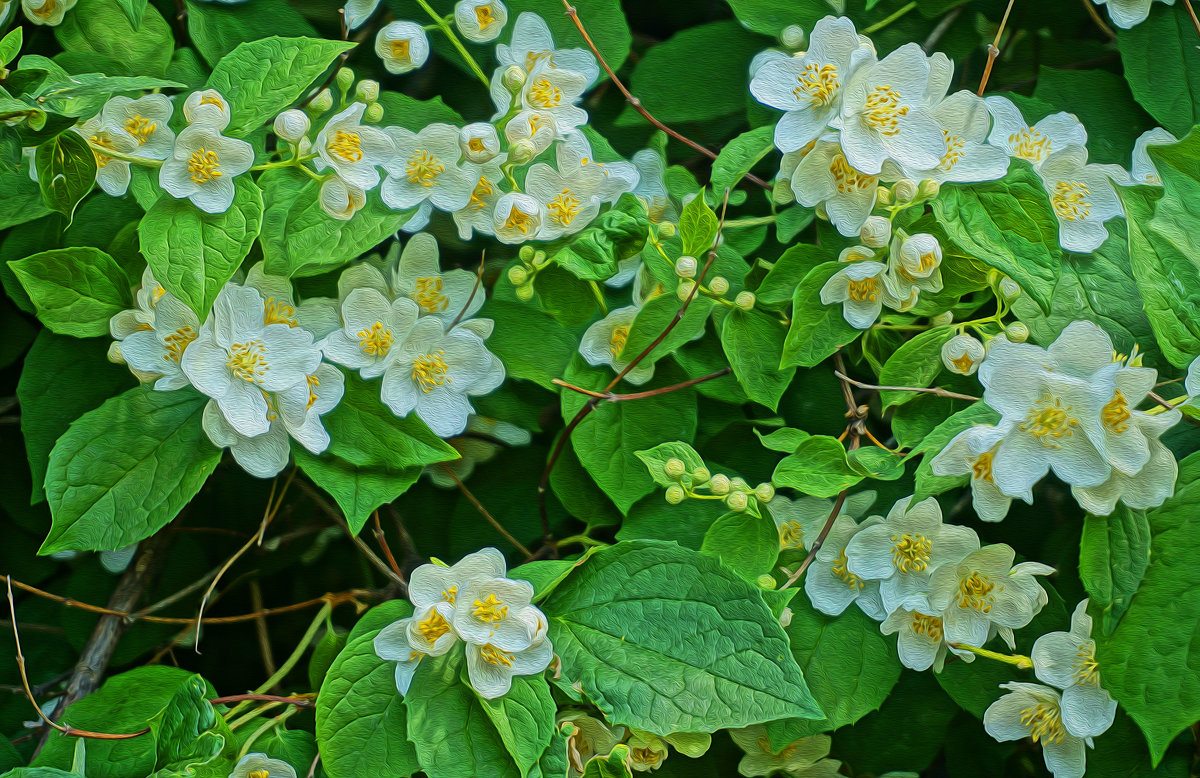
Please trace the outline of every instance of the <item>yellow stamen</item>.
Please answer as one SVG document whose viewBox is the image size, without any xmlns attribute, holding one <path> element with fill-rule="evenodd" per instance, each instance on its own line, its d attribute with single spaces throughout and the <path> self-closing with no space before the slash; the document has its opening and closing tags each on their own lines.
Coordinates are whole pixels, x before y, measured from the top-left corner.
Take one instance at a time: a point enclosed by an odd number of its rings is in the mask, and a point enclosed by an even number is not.
<svg viewBox="0 0 1200 778">
<path fill-rule="evenodd" d="M 963 148 L 965 147 L 965 140 L 958 136 L 952 135 L 949 131 L 943 130 L 944 139 L 946 146 L 946 152 L 940 160 L 939 169 L 946 172 L 950 171 L 964 156 Z"/>
<path fill-rule="evenodd" d="M 844 548 L 840 555 L 834 562 L 831 568 L 832 573 L 846 584 L 850 589 L 860 589 L 864 588 L 865 584 L 859 577 L 848 570 L 848 560 Z"/>
<path fill-rule="evenodd" d="M 865 301 L 875 302 L 878 298 L 879 284 L 878 279 L 874 277 L 869 277 L 861 280 L 850 280 L 848 290 L 849 299 L 860 302 Z"/>
<path fill-rule="evenodd" d="M 809 63 L 805 68 L 804 72 L 797 77 L 798 86 L 794 87 L 792 91 L 795 97 L 799 100 L 808 99 L 813 106 L 826 106 L 831 105 L 838 93 L 840 86 L 837 73 L 837 67 L 832 64 L 825 64 Z"/>
<path fill-rule="evenodd" d="M 830 165 L 830 172 L 834 178 L 839 194 L 846 194 L 867 189 L 875 185 L 878 177 L 863 174 L 851 167 L 843 155 L 839 153 L 833 159 Z"/>
<path fill-rule="evenodd" d="M 960 580 L 958 591 L 958 607 L 966 609 L 972 609 L 984 614 L 989 613 L 994 603 L 995 599 L 993 592 L 1002 590 L 986 576 L 982 575 L 976 571 L 966 578 Z"/>
<path fill-rule="evenodd" d="M 135 115 L 124 122 L 123 126 L 126 131 L 138 141 L 139 145 L 146 144 L 156 131 L 157 126 L 155 122 L 151 122 L 140 115 Z"/>
<path fill-rule="evenodd" d="M 357 162 L 362 160 L 364 155 L 361 149 L 361 141 L 358 133 L 349 132 L 338 130 L 331 141 L 327 145 L 327 150 L 333 155 L 338 157 L 347 162 Z"/>
<path fill-rule="evenodd" d="M 263 378 L 269 367 L 267 362 L 264 344 L 259 340 L 255 339 L 244 343 L 236 343 L 232 344 L 227 362 L 227 367 L 235 377 L 250 383 L 261 383 Z"/>
<path fill-rule="evenodd" d="M 190 343 L 195 340 L 198 334 L 194 328 L 185 325 L 164 338 L 164 347 L 167 353 L 163 355 L 165 360 L 180 363 L 183 352 Z"/>
<path fill-rule="evenodd" d="M 391 330 L 385 328 L 382 322 L 376 321 L 370 327 L 359 331 L 357 335 L 360 341 L 360 348 L 366 354 L 372 356 L 386 356 L 393 344 L 395 339 Z"/>
<path fill-rule="evenodd" d="M 431 611 L 429 617 L 418 623 L 417 628 L 422 637 L 429 643 L 434 643 L 442 636 L 450 632 L 450 626 L 442 615 L 436 609 Z"/>
<path fill-rule="evenodd" d="M 510 230 L 515 229 L 520 231 L 523 235 L 528 234 L 530 229 L 533 225 L 534 215 L 525 213 L 517 206 L 513 204 L 505 223 L 505 228 Z"/>
<path fill-rule="evenodd" d="M 943 621 L 941 617 L 928 615 L 917 612 L 912 612 L 912 630 L 914 634 L 927 636 L 932 640 L 936 642 L 941 642 L 943 635 Z"/>
<path fill-rule="evenodd" d="M 951 364 L 961 373 L 967 373 L 974 364 L 974 361 L 968 353 L 964 352 L 960 357 L 950 359 Z"/>
<path fill-rule="evenodd" d="M 932 543 L 925 536 L 920 534 L 905 533 L 901 535 L 892 537 L 893 547 L 893 562 L 899 573 L 923 572 L 928 568 L 931 560 Z"/>
<path fill-rule="evenodd" d="M 486 147 L 482 138 L 474 137 L 469 139 L 468 144 L 468 148 L 473 152 L 478 153 L 482 153 L 486 151 Z"/>
<path fill-rule="evenodd" d="M 972 471 L 972 478 L 976 480 L 982 480 L 991 483 L 993 482 L 992 464 L 995 454 L 996 448 L 979 455 L 970 464 Z"/>
<path fill-rule="evenodd" d="M 896 136 L 899 131 L 898 127 L 899 119 L 909 114 L 909 106 L 900 104 L 901 96 L 888 85 L 875 86 L 873 91 L 867 95 L 865 117 L 867 123 L 874 127 L 882 134 L 886 136 Z"/>
<path fill-rule="evenodd" d="M 1082 644 L 1077 651 L 1073 677 L 1076 683 L 1082 685 L 1099 685 L 1100 681 L 1099 667 L 1095 655 L 1095 643 L 1089 640 Z"/>
<path fill-rule="evenodd" d="M 428 353 L 418 357 L 414 360 L 412 377 L 422 391 L 427 394 L 433 391 L 435 387 L 451 383 L 451 379 L 447 374 L 448 366 L 444 360 L 444 351 L 440 350 L 435 353 Z"/>
<path fill-rule="evenodd" d="M 512 667 L 511 654 L 490 644 L 486 644 L 480 648 L 480 655 L 483 660 L 495 666 L 501 666 Z"/>
<path fill-rule="evenodd" d="M 484 600 L 476 599 L 473 604 L 474 606 L 473 617 L 479 621 L 489 623 L 494 626 L 507 617 L 508 607 L 492 591 Z"/>
<path fill-rule="evenodd" d="M 1116 434 L 1121 434 L 1129 428 L 1128 422 L 1132 417 L 1126 398 L 1120 390 L 1115 390 L 1111 400 L 1101 408 L 1101 419 L 1105 426 Z"/>
<path fill-rule="evenodd" d="M 1046 448 L 1061 449 L 1060 439 L 1069 438 L 1073 433 L 1073 428 L 1080 423 L 1078 419 L 1070 415 L 1071 406 L 1062 406 L 1061 400 L 1045 393 L 1029 411 L 1025 421 L 1019 425 L 1019 429 L 1030 434 Z"/>
<path fill-rule="evenodd" d="M 573 195 L 570 189 L 563 189 L 559 195 L 547 204 L 551 220 L 566 228 L 581 210 L 581 201 Z"/>
<path fill-rule="evenodd" d="M 416 150 L 409 158 L 406 167 L 406 175 L 410 182 L 426 187 L 431 187 L 436 184 L 438 176 L 445 170 L 445 165 L 435 156 L 426 150 Z"/>
<path fill-rule="evenodd" d="M 90 141 L 93 145 L 97 145 L 112 150 L 116 150 L 112 140 L 107 135 L 102 134 L 91 136 Z M 98 168 L 102 168 L 107 166 L 111 162 L 113 158 L 109 156 L 101 154 L 93 149 L 96 163 Z"/>
<path fill-rule="evenodd" d="M 318 378 L 315 374 L 306 376 L 306 381 L 308 389 L 308 399 L 306 405 L 306 410 L 311 409 L 317 400 L 318 396 L 316 390 L 320 383 Z"/>
<path fill-rule="evenodd" d="M 802 548 L 804 533 L 802 525 L 797 520 L 783 523 L 779 528 L 781 549 Z"/>
<path fill-rule="evenodd" d="M 443 599 L 448 603 L 452 605 L 455 605 L 458 590 L 458 586 L 452 586 L 442 592 Z"/>
<path fill-rule="evenodd" d="M 1040 740 L 1046 743 L 1060 744 L 1067 733 L 1061 721 L 1061 713 L 1059 707 L 1054 704 L 1047 704 L 1039 702 L 1033 707 L 1025 709 L 1020 712 L 1020 722 L 1030 730 L 1030 734 L 1035 744 Z"/>
<path fill-rule="evenodd" d="M 554 85 L 547 77 L 543 76 L 535 80 L 530 87 L 528 94 L 529 101 L 535 108 L 548 109 L 557 107 L 561 104 L 563 96 L 561 90 Z"/>
<path fill-rule="evenodd" d="M 405 61 L 410 61 L 410 43 L 409 39 L 398 39 L 392 41 L 390 45 L 391 54 L 394 59 Z"/>
<path fill-rule="evenodd" d="M 494 194 L 494 190 L 490 181 L 484 176 L 480 176 L 479 181 L 472 192 L 469 204 L 474 210 L 480 210 L 486 207 L 487 203 L 483 198 Z"/>
<path fill-rule="evenodd" d="M 188 170 L 191 180 L 198 184 L 203 184 L 222 176 L 218 154 L 200 147 L 191 154 L 188 163 Z"/>
<path fill-rule="evenodd" d="M 438 276 L 416 278 L 414 291 L 410 296 L 421 308 L 427 314 L 439 312 L 447 309 L 449 301 L 448 297 L 442 293 L 443 285 L 442 277 Z"/>
<path fill-rule="evenodd" d="M 268 298 L 264 302 L 264 324 L 268 325 L 277 323 L 284 324 L 290 327 L 297 327 L 298 324 L 295 318 L 295 310 L 293 306 L 284 301 L 278 301 L 274 298 Z"/>
<path fill-rule="evenodd" d="M 474 9 L 479 26 L 481 30 L 485 29 L 491 24 L 497 21 L 493 15 L 491 5 L 480 5 Z"/>
<path fill-rule="evenodd" d="M 622 352 L 627 341 L 630 329 L 629 325 L 619 325 L 613 328 L 610 338 L 610 351 L 614 359 L 618 358 Z"/>
<path fill-rule="evenodd" d="M 1040 162 L 1051 153 L 1051 144 L 1050 139 L 1031 127 L 1027 127 L 1009 136 L 1009 143 L 1013 149 L 1013 155 L 1036 164 Z"/>
</svg>

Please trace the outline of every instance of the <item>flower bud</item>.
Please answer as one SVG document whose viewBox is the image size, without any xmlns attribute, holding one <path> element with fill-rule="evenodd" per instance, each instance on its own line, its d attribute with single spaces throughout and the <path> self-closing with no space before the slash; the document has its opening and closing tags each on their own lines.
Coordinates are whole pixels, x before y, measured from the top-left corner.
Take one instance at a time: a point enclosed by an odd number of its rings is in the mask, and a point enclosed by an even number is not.
<svg viewBox="0 0 1200 778">
<path fill-rule="evenodd" d="M 781 627 L 787 628 L 793 620 L 793 610 L 789 607 L 785 607 L 781 613 L 779 620 Z"/>
<path fill-rule="evenodd" d="M 676 274 L 682 278 L 690 279 L 695 277 L 698 269 L 698 263 L 696 258 L 689 256 L 682 256 L 677 261 L 675 267 Z"/>
<path fill-rule="evenodd" d="M 352 69 L 343 67 L 339 69 L 336 75 L 336 83 L 339 89 L 343 92 L 348 91 L 353 84 L 355 79 L 355 75 Z"/>
<path fill-rule="evenodd" d="M 1010 341 L 1016 343 L 1024 343 L 1028 338 L 1030 333 L 1028 326 L 1021 322 L 1015 322 L 1006 326 L 1005 330 L 1005 334 Z"/>
<path fill-rule="evenodd" d="M 545 251 L 535 250 L 533 254 L 532 263 L 535 268 L 543 268 L 548 262 L 548 257 Z"/>
<path fill-rule="evenodd" d="M 669 458 L 664 465 L 664 472 L 668 478 L 677 479 L 681 478 L 686 471 L 686 467 L 683 461 L 678 458 Z"/>
<path fill-rule="evenodd" d="M 315 114 L 320 114 L 331 109 L 333 105 L 333 98 L 332 94 L 328 88 L 322 90 L 308 103 L 307 110 Z"/>
<path fill-rule="evenodd" d="M 692 472 L 692 478 L 695 483 L 700 484 L 706 483 L 710 479 L 711 475 L 708 469 L 701 465 Z"/>
<path fill-rule="evenodd" d="M 888 187 L 880 186 L 877 188 L 876 199 L 876 204 L 882 206 L 887 206 L 892 204 L 894 198 L 891 190 Z"/>
<path fill-rule="evenodd" d="M 527 302 L 533 298 L 535 291 L 531 282 L 515 288 L 515 293 L 519 301 Z"/>
<path fill-rule="evenodd" d="M 740 491 L 744 493 L 750 491 L 748 483 L 742 477 L 734 477 L 730 480 L 731 490 Z"/>
<path fill-rule="evenodd" d="M 1015 281 L 1008 277 L 1003 277 L 1000 282 L 998 287 L 1006 302 L 1011 303 L 1021 295 L 1021 290 L 1019 286 Z"/>
<path fill-rule="evenodd" d="M 954 315 L 950 310 L 931 317 L 931 324 L 936 327 L 945 326 L 951 324 L 954 320 Z"/>
<path fill-rule="evenodd" d="M 677 288 L 677 295 L 680 300 L 686 300 L 692 293 L 695 286 L 695 282 L 689 279 L 683 279 Z"/>
<path fill-rule="evenodd" d="M 785 27 L 780 36 L 780 40 L 783 45 L 790 49 L 800 49 L 804 47 L 806 42 L 806 36 L 803 28 L 798 25 L 790 25 Z"/>
<path fill-rule="evenodd" d="M 730 481 L 728 477 L 723 474 L 719 473 L 712 476 L 709 486 L 711 493 L 715 495 L 724 495 L 728 493 L 730 489 Z"/>
<path fill-rule="evenodd" d="M 756 579 L 756 583 L 760 588 L 770 590 L 776 588 L 776 582 L 773 576 L 767 574 L 763 574 Z"/>
<path fill-rule="evenodd" d="M 842 250 L 838 258 L 839 262 L 847 263 L 866 260 L 872 260 L 875 256 L 875 252 L 871 249 L 864 246 L 851 246 Z"/>
<path fill-rule="evenodd" d="M 914 235 L 903 238 L 895 258 L 903 272 L 911 278 L 928 278 L 935 272 L 942 262 L 942 251 L 939 241 L 933 236 L 926 233 L 919 233 Z"/>
<path fill-rule="evenodd" d="M 736 512 L 742 512 L 747 509 L 749 502 L 747 495 L 743 492 L 731 492 L 726 496 L 725 501 L 727 507 Z"/>
<path fill-rule="evenodd" d="M 918 186 L 918 194 L 920 198 L 930 200 L 934 199 L 940 194 L 940 184 L 936 181 L 932 179 L 923 179 Z"/>
<path fill-rule="evenodd" d="M 709 288 L 714 294 L 723 295 L 729 291 L 729 282 L 723 276 L 716 276 L 710 281 Z"/>
<path fill-rule="evenodd" d="M 459 137 L 459 145 L 465 159 L 476 164 L 485 164 L 499 155 L 500 151 L 500 142 L 495 126 L 485 122 L 478 122 L 467 125 L 460 130 Z"/>
<path fill-rule="evenodd" d="M 658 225 L 658 237 L 664 240 L 674 237 L 677 232 L 677 228 L 675 224 L 671 222 L 663 222 Z"/>
<path fill-rule="evenodd" d="M 768 482 L 761 483 L 755 488 L 754 493 L 759 502 L 763 503 L 767 503 L 771 501 L 775 495 L 775 490 L 772 484 Z"/>
<path fill-rule="evenodd" d="M 508 269 L 508 278 L 513 285 L 519 287 L 528 280 L 529 274 L 527 270 L 522 265 L 514 265 Z"/>
<path fill-rule="evenodd" d="M 897 203 L 901 204 L 913 201 L 918 196 L 918 187 L 917 183 L 910 179 L 905 178 L 898 181 L 893 185 L 892 192 Z"/>
<path fill-rule="evenodd" d="M 527 76 L 526 72 L 520 67 L 516 65 L 509 65 L 503 72 L 501 78 L 502 83 L 505 89 L 514 94 L 524 86 Z"/>
<path fill-rule="evenodd" d="M 364 79 L 357 84 L 355 92 L 355 100 L 370 104 L 376 102 L 379 98 L 380 90 L 380 86 L 379 82 L 369 79 Z"/>
<path fill-rule="evenodd" d="M 735 305 L 739 308 L 746 311 L 752 310 L 756 303 L 756 296 L 751 292 L 747 291 L 743 291 L 738 293 L 735 299 Z"/>
<path fill-rule="evenodd" d="M 533 141 L 527 138 L 521 138 L 512 143 L 509 148 L 509 161 L 514 164 L 519 165 L 525 164 L 532 160 L 537 154 L 537 149 Z"/>
<path fill-rule="evenodd" d="M 282 112 L 276 116 L 273 126 L 274 133 L 281 139 L 288 142 L 295 143 L 305 136 L 311 127 L 310 119 L 302 110 L 290 109 Z"/>
<path fill-rule="evenodd" d="M 384 109 L 382 104 L 377 102 L 373 102 L 368 104 L 364 112 L 364 120 L 372 123 L 379 122 L 384 117 Z"/>
<path fill-rule="evenodd" d="M 686 498 L 686 494 L 682 486 L 678 484 L 671 484 L 666 490 L 665 496 L 666 500 L 669 504 L 678 504 Z"/>
<path fill-rule="evenodd" d="M 531 265 L 534 255 L 535 249 L 530 245 L 526 244 L 521 246 L 518 256 L 521 261 L 527 265 Z"/>
<path fill-rule="evenodd" d="M 942 346 L 941 357 L 944 366 L 952 372 L 962 375 L 973 375 L 978 369 L 986 354 L 986 350 L 982 342 L 972 336 L 964 334 L 960 334 L 953 337 Z"/>
<path fill-rule="evenodd" d="M 871 248 L 880 248 L 888 244 L 891 236 L 891 223 L 885 216 L 873 215 L 868 217 L 864 224 L 860 229 L 859 238 L 864 245 Z"/>
</svg>

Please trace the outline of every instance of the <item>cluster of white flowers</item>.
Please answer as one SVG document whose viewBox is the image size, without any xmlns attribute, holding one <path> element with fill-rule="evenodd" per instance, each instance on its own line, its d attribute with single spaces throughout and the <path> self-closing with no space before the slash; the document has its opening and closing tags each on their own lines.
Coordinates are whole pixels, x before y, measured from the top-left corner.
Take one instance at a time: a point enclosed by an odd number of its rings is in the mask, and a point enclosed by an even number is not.
<svg viewBox="0 0 1200 778">
<path fill-rule="evenodd" d="M 1158 438 L 1182 418 L 1178 410 L 1137 411 L 1157 383 L 1157 370 L 1141 366 L 1141 357 L 1117 355 L 1107 334 L 1089 321 L 1071 323 L 1048 348 L 1012 342 L 1001 335 L 990 342 L 977 374 L 985 389 L 983 401 L 1002 416 L 996 425 L 975 425 L 956 436 L 931 462 L 936 475 L 970 475 L 974 510 L 985 521 L 1000 521 L 1006 514 L 1014 497 L 1032 504 L 1032 487 L 1051 470 L 1072 488 L 1072 493 L 1083 508 L 1096 515 L 1109 515 L 1119 500 L 1134 509 L 1156 507 L 1173 493 L 1178 467 L 1171 452 Z"/>
<path fill-rule="evenodd" d="M 463 270 L 440 271 L 435 238 L 423 233 L 412 237 L 401 255 L 397 243 L 387 261 L 368 260 L 345 269 L 339 281 L 339 300 L 315 297 L 297 305 L 288 279 L 264 273 L 261 264 L 251 267 L 243 283 L 230 282 L 220 293 L 203 325 L 190 307 L 163 289 L 148 267 L 135 294 L 137 307 L 114 315 L 109 326 L 115 340 L 109 358 L 124 362 L 141 379 L 166 392 L 191 385 L 211 399 L 203 415 L 204 428 L 215 445 L 229 448 L 242 467 L 257 477 L 272 477 L 288 464 L 290 437 L 317 455 L 330 445 L 321 418 L 342 400 L 345 378 L 330 361 L 358 371 L 366 379 L 382 377 L 382 401 L 399 417 L 415 413 L 439 436 L 449 438 L 467 430 L 473 410 L 468 397 L 488 393 L 503 383 L 505 368 L 483 343 L 494 327 L 491 320 L 468 318 L 482 306 L 483 294 L 474 294 L 474 276 Z"/>
<path fill-rule="evenodd" d="M 465 645 L 467 670 L 471 685 L 482 698 L 493 699 L 508 693 L 514 675 L 540 674 L 549 664 L 554 653 L 547 635 L 548 623 L 543 613 L 530 603 L 535 590 L 527 581 L 506 578 L 506 565 L 503 555 L 493 547 L 466 556 L 452 567 L 432 563 L 420 566 L 411 574 L 408 595 L 414 609 L 413 615 L 385 627 L 374 639 L 375 650 L 382 659 L 396 662 L 396 684 L 402 695 L 407 693 L 418 665 L 425 656 L 443 656 L 461 641 Z"/>
</svg>

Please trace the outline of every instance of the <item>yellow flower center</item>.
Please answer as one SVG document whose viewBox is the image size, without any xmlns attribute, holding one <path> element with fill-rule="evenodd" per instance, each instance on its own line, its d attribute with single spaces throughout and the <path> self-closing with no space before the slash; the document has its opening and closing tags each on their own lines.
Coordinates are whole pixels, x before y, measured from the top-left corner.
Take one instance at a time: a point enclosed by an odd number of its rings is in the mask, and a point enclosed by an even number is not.
<svg viewBox="0 0 1200 778">
<path fill-rule="evenodd" d="M 450 626 L 442 615 L 436 609 L 431 611 L 429 616 L 425 619 L 418 623 L 417 628 L 422 637 L 429 643 L 434 643 L 442 636 L 450 632 Z"/>
<path fill-rule="evenodd" d="M 958 591 L 958 607 L 966 609 L 972 609 L 984 614 L 989 613 L 995 600 L 993 593 L 998 588 L 988 577 L 976 571 L 969 576 L 960 580 Z"/>
<path fill-rule="evenodd" d="M 638 764 L 652 766 L 658 764 L 662 757 L 660 752 L 650 748 L 633 748 L 630 752 L 631 757 L 634 762 Z"/>
<path fill-rule="evenodd" d="M 940 170 L 948 172 L 961 160 L 964 155 L 965 140 L 958 136 L 952 135 L 949 131 L 943 130 L 944 139 L 946 146 L 946 152 L 941 159 L 939 166 Z"/>
<path fill-rule="evenodd" d="M 1132 417 L 1126 398 L 1120 390 L 1115 390 L 1111 400 L 1101 408 L 1101 419 L 1105 426 L 1116 434 L 1121 434 L 1129 428 L 1128 422 Z"/>
<path fill-rule="evenodd" d="M 974 361 L 969 354 L 965 352 L 957 358 L 952 358 L 950 361 L 957 371 L 964 374 L 970 370 L 974 363 Z"/>
<path fill-rule="evenodd" d="M 1061 721 L 1061 714 L 1058 705 L 1038 702 L 1034 707 L 1023 709 L 1020 713 L 1020 723 L 1029 729 L 1030 734 L 1035 744 L 1040 740 L 1046 743 L 1060 744 L 1067 733 Z"/>
<path fill-rule="evenodd" d="M 931 560 L 932 543 L 925 536 L 920 534 L 905 533 L 901 535 L 892 537 L 893 547 L 893 562 L 898 571 L 902 573 L 922 572 L 927 569 Z"/>
<path fill-rule="evenodd" d="M 415 288 L 410 297 L 415 300 L 424 312 L 428 314 L 446 310 L 449 302 L 448 297 L 442 294 L 443 284 L 442 277 L 438 276 L 416 278 Z"/>
<path fill-rule="evenodd" d="M 306 410 L 311 409 L 317 400 L 318 396 L 316 390 L 320 383 L 318 378 L 315 374 L 306 376 L 306 380 L 308 391 L 308 399 L 306 405 Z"/>
<path fill-rule="evenodd" d="M 859 577 L 848 570 L 848 560 L 844 548 L 839 556 L 834 562 L 831 568 L 833 575 L 840 579 L 851 589 L 860 589 L 864 588 L 865 584 Z"/>
<path fill-rule="evenodd" d="M 553 53 L 549 50 L 544 50 L 537 52 L 528 52 L 526 56 L 525 65 L 525 71 L 531 71 L 543 59 L 547 61 L 552 67 L 554 64 Z"/>
<path fill-rule="evenodd" d="M 347 162 L 357 162 L 363 159 L 363 153 L 361 149 L 361 141 L 358 133 L 348 132 L 339 129 L 327 146 L 328 151 L 333 155 Z"/>
<path fill-rule="evenodd" d="M 248 773 L 247 778 L 269 778 L 269 770 L 256 770 Z"/>
<path fill-rule="evenodd" d="M 491 24 L 497 21 L 493 15 L 492 9 L 490 5 L 480 5 L 474 9 L 479 26 L 481 30 L 485 29 Z"/>
<path fill-rule="evenodd" d="M 1087 218 L 1093 205 L 1086 200 L 1090 195 L 1090 190 L 1085 183 L 1074 181 L 1058 181 L 1050 198 L 1053 209 L 1059 218 L 1068 221 L 1075 221 Z"/>
<path fill-rule="evenodd" d="M 936 642 L 940 642 L 943 635 L 943 621 L 941 617 L 928 615 L 913 611 L 911 623 L 913 634 L 925 636 Z"/>
<path fill-rule="evenodd" d="M 528 234 L 530 229 L 533 224 L 534 215 L 525 213 L 518 206 L 513 205 L 505 222 L 505 228 L 511 230 L 518 230 L 524 235 Z"/>
<path fill-rule="evenodd" d="M 452 586 L 442 592 L 443 599 L 448 603 L 452 605 L 455 605 L 458 590 L 458 586 Z"/>
<path fill-rule="evenodd" d="M 909 112 L 909 106 L 900 105 L 901 96 L 888 85 L 881 85 L 875 87 L 867 97 L 865 107 L 865 118 L 867 122 L 885 136 L 893 136 L 898 134 L 898 123 L 900 118 L 906 116 Z"/>
<path fill-rule="evenodd" d="M 1031 127 L 1027 127 L 1009 136 L 1009 143 L 1013 149 L 1013 155 L 1035 164 L 1039 163 L 1052 152 L 1050 139 Z"/>
<path fill-rule="evenodd" d="M 92 135 L 90 141 L 93 145 L 97 145 L 115 151 L 115 147 L 111 138 L 104 134 Z M 93 148 L 93 152 L 97 166 L 101 168 L 105 167 L 112 161 L 112 157 L 98 153 Z"/>
<path fill-rule="evenodd" d="M 878 296 L 879 284 L 877 277 L 870 277 L 860 280 L 850 280 L 848 290 L 849 299 L 860 302 L 865 301 L 875 302 Z"/>
<path fill-rule="evenodd" d="M 183 352 L 186 348 L 198 335 L 197 331 L 190 326 L 185 325 L 179 328 L 164 338 L 164 347 L 166 351 L 164 359 L 178 363 L 181 361 Z"/>
<path fill-rule="evenodd" d="M 1060 399 L 1045 393 L 1029 411 L 1025 421 L 1019 425 L 1019 429 L 1030 434 L 1045 447 L 1056 449 L 1062 448 L 1058 440 L 1070 437 L 1073 433 L 1073 427 L 1079 425 L 1079 420 L 1070 415 L 1071 406 L 1063 406 Z"/>
<path fill-rule="evenodd" d="M 610 351 L 614 359 L 618 358 L 622 352 L 627 341 L 630 329 L 629 325 L 619 325 L 613 328 L 610 338 Z"/>
<path fill-rule="evenodd" d="M 445 170 L 444 164 L 435 156 L 427 151 L 417 150 L 409 157 L 406 167 L 407 179 L 412 183 L 427 187 L 435 186 L 438 176 Z"/>
<path fill-rule="evenodd" d="M 44 4 L 39 8 L 32 8 L 26 5 L 26 9 L 30 11 L 35 15 L 43 19 L 47 19 L 52 17 L 57 9 L 58 5 L 56 0 L 45 0 Z"/>
<path fill-rule="evenodd" d="M 483 600 L 477 599 L 473 602 L 474 607 L 473 616 L 478 621 L 491 624 L 493 627 L 507 617 L 508 607 L 492 592 Z"/>
<path fill-rule="evenodd" d="M 837 154 L 833 159 L 830 165 L 830 172 L 834 179 L 839 194 L 852 193 L 863 190 L 875 185 L 877 177 L 863 174 L 851 167 L 842 154 Z"/>
<path fill-rule="evenodd" d="M 543 76 L 535 80 L 530 87 L 528 94 L 529 102 L 535 107 L 543 109 L 551 109 L 559 106 L 562 101 L 562 92 L 547 77 Z"/>
<path fill-rule="evenodd" d="M 972 478 L 976 480 L 981 480 L 992 483 L 993 479 L 992 465 L 995 454 L 995 447 L 993 449 L 980 455 L 974 459 L 970 461 L 972 473 Z"/>
<path fill-rule="evenodd" d="M 269 367 L 267 362 L 264 344 L 258 338 L 244 343 L 236 343 L 232 344 L 227 362 L 227 367 L 235 377 L 250 383 L 261 383 L 263 378 Z"/>
<path fill-rule="evenodd" d="M 494 666 L 501 666 L 512 667 L 511 654 L 490 644 L 486 644 L 480 648 L 480 655 L 483 660 Z"/>
<path fill-rule="evenodd" d="M 435 354 L 429 353 L 419 356 L 414 360 L 412 378 L 419 386 L 422 391 L 427 394 L 433 391 L 435 387 L 451 383 L 451 378 L 447 376 L 448 367 L 444 359 L 444 351 L 440 350 Z"/>
<path fill-rule="evenodd" d="M 123 126 L 126 131 L 138 141 L 139 145 L 143 145 L 152 137 L 156 130 L 156 123 L 148 120 L 140 115 L 135 115 L 124 122 Z"/>
<path fill-rule="evenodd" d="M 486 207 L 487 203 L 483 198 L 494 194 L 494 189 L 490 181 L 484 176 L 480 176 L 479 181 L 472 192 L 469 204 L 474 210 L 480 210 Z"/>
<path fill-rule="evenodd" d="M 284 301 L 278 301 L 273 298 L 268 298 L 264 302 L 264 324 L 268 325 L 277 323 L 284 324 L 290 327 L 297 327 L 298 324 L 295 318 L 295 310 L 293 306 Z"/>
<path fill-rule="evenodd" d="M 802 525 L 797 521 L 791 521 L 783 523 L 779 528 L 781 549 L 798 548 L 802 548 L 804 533 Z"/>
<path fill-rule="evenodd" d="M 563 189 L 555 199 L 550 201 L 547 205 L 551 220 L 566 228 L 581 210 L 581 201 L 574 195 L 570 189 Z"/>
<path fill-rule="evenodd" d="M 219 156 L 214 152 L 200 147 L 191 154 L 188 163 L 188 172 L 192 181 L 198 184 L 206 183 L 223 175 L 220 169 Z"/>
<path fill-rule="evenodd" d="M 199 105 L 213 105 L 223 110 L 224 110 L 224 103 L 219 97 L 212 95 L 205 95 L 200 99 Z"/>
<path fill-rule="evenodd" d="M 395 338 L 391 330 L 385 328 L 381 321 L 376 321 L 368 328 L 362 329 L 357 333 L 360 343 L 360 348 L 365 354 L 373 356 L 386 356 L 394 342 Z"/>
<path fill-rule="evenodd" d="M 468 140 L 468 148 L 473 152 L 478 153 L 482 153 L 486 151 L 486 147 L 482 138 L 474 137 Z"/>
<path fill-rule="evenodd" d="M 390 47 L 392 57 L 397 60 L 406 61 L 410 60 L 410 43 L 409 39 L 396 39 L 391 42 Z"/>
<path fill-rule="evenodd" d="M 792 90 L 795 97 L 800 100 L 808 99 L 813 106 L 829 106 L 837 96 L 840 87 L 835 64 L 826 64 L 808 63 L 805 68 L 804 72 L 797 76 L 798 85 Z"/>
<path fill-rule="evenodd" d="M 1095 657 L 1095 643 L 1089 639 L 1078 648 L 1074 668 L 1074 679 L 1077 684 L 1084 685 L 1099 685 L 1100 681 L 1099 667 Z"/>
</svg>

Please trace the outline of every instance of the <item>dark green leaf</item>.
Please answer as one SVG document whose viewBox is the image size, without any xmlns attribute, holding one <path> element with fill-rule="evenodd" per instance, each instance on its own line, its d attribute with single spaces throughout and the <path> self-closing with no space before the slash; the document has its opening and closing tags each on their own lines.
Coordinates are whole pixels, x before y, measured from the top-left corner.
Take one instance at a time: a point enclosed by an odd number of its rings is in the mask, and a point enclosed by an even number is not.
<svg viewBox="0 0 1200 778">
<path fill-rule="evenodd" d="M 80 247 L 46 251 L 8 264 L 31 299 L 42 322 L 54 332 L 75 337 L 105 336 L 109 334 L 109 319 L 129 306 L 130 290 L 124 273 L 112 258 L 104 252 L 91 248 Z"/>
</svg>

